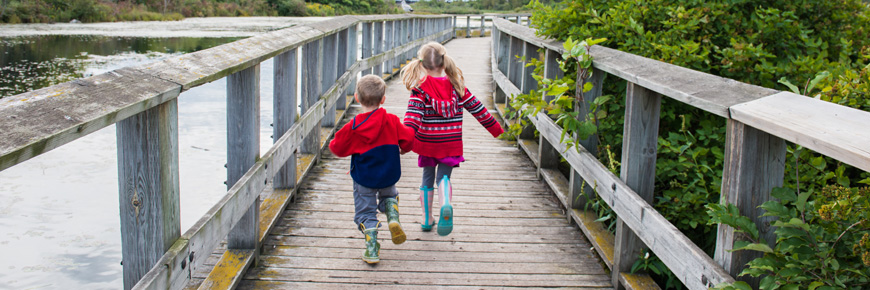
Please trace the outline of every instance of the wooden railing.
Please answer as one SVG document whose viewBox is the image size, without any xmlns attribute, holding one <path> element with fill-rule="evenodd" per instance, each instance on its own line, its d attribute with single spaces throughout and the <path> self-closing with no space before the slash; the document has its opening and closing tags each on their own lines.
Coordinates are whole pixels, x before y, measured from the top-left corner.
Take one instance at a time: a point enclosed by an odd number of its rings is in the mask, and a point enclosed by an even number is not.
<svg viewBox="0 0 870 290">
<path fill-rule="evenodd" d="M 721 202 L 736 205 L 742 213 L 757 223 L 762 236 L 771 244 L 775 238 L 769 217 L 759 218 L 763 212 L 757 207 L 770 199 L 771 188 L 782 186 L 787 140 L 866 171 L 870 169 L 870 113 L 787 92 L 781 92 L 703 73 L 599 46 L 591 48 L 594 69 L 591 79 L 595 89 L 582 95 L 586 107 L 576 109 L 584 116 L 590 103 L 601 94 L 601 83 L 608 74 L 627 81 L 627 88 L 621 174 L 616 176 L 597 160 L 595 137 L 578 141 L 582 146 L 570 149 L 560 142 L 561 129 L 543 112 L 527 118 L 541 134 L 538 140 L 528 140 L 534 134 L 522 134 L 518 142 L 538 166 L 540 174 L 555 191 L 613 273 L 612 281 L 617 288 L 645 288 L 642 284 L 651 283 L 650 279 L 628 273 L 643 248 L 648 246 L 689 289 L 705 289 L 723 282 L 731 282 L 756 254 L 749 251 L 729 252 L 735 240 L 733 230 L 726 226 L 719 226 L 714 257 L 710 257 L 652 207 L 660 104 L 662 95 L 725 118 L 727 127 Z M 564 51 L 562 43 L 537 37 L 532 29 L 497 18 L 494 22 L 492 71 L 497 88 L 495 98 L 499 111 L 503 114 L 511 97 L 528 92 L 538 86 L 530 72 L 535 68 L 524 66 L 532 57 L 545 61 L 545 78 L 562 77 L 556 61 Z M 582 210 L 584 194 L 597 194 L 618 216 L 615 236 L 604 230 L 593 213 Z M 567 179 L 557 169 L 559 156 L 565 158 L 572 168 Z M 595 191 L 583 190 L 584 183 Z M 514 56 L 525 56 L 525 63 Z"/>
<path fill-rule="evenodd" d="M 453 15 L 454 38 L 458 36 L 454 33 L 457 31 L 464 31 L 464 37 L 468 38 L 473 36 L 473 31 L 478 33 L 477 37 L 487 37 L 486 30 L 492 31 L 492 21 L 497 18 L 512 21 L 518 24 L 528 26 L 531 24 L 531 14 L 527 13 L 521 13 L 517 14 L 498 14 L 476 15 Z M 466 24 L 464 28 L 457 26 L 458 22 L 464 18 Z M 472 20 L 479 20 L 479 26 L 476 27 L 472 26 Z"/>
<path fill-rule="evenodd" d="M 452 16 L 346 16 L 271 32 L 209 49 L 136 67 L 123 68 L 103 74 L 46 88 L 0 100 L 0 170 L 8 168 L 117 122 L 121 231 L 125 289 L 178 289 L 186 286 L 194 273 L 224 238 L 228 249 L 217 266 L 236 264 L 222 277 L 206 281 L 203 287 L 232 287 L 246 268 L 256 259 L 259 246 L 295 191 L 298 171 L 304 175 L 316 161 L 323 145 L 320 127 L 330 127 L 334 132 L 339 110 L 344 113 L 358 73 L 392 74 L 407 60 L 414 56 L 418 47 L 428 41 L 445 41 L 453 37 Z M 228 158 L 227 169 L 228 193 L 183 235 L 180 231 L 179 205 L 177 97 L 187 89 L 227 77 Z M 274 145 L 259 157 L 259 63 L 274 57 Z M 260 203 L 259 196 L 271 179 L 276 194 Z M 301 74 L 301 117 L 297 118 L 297 74 Z M 301 63 L 296 63 L 300 47 L 302 55 Z M 362 54 L 359 60 L 356 51 L 360 48 Z M 357 42 L 359 30 L 363 43 Z"/>
</svg>

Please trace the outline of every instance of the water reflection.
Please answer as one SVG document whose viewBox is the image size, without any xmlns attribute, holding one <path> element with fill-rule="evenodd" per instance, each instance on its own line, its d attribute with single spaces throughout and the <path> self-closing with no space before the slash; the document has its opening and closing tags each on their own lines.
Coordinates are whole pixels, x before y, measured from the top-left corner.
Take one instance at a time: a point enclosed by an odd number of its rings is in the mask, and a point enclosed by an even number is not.
<svg viewBox="0 0 870 290">
<path fill-rule="evenodd" d="M 0 172 L 0 258 L 0 289 L 117 289 L 123 286 L 122 280 L 115 127 L 110 126 L 13 167 Z M 205 39 L 188 38 L 168 39 L 140 39 L 108 37 L 49 36 L 3 39 L 1 90 L 14 94 L 73 79 L 119 68 L 153 62 L 169 56 L 215 46 L 239 38 Z M 186 91 L 179 98 L 179 127 L 181 230 L 185 231 L 226 193 L 224 164 L 226 159 L 226 80 L 219 80 Z M 271 116 L 272 61 L 261 64 L 261 147 L 268 148 L 271 143 Z M 7 74 L 18 76 L 11 82 Z M 36 79 L 28 83 L 22 81 Z"/>
<path fill-rule="evenodd" d="M 190 37 L 168 38 L 143 38 L 92 36 L 49 35 L 8 38 L 0 38 L 0 98 L 18 94 L 84 77 L 125 66 L 131 61 L 138 62 L 206 49 L 242 38 L 196 38 Z"/>
</svg>

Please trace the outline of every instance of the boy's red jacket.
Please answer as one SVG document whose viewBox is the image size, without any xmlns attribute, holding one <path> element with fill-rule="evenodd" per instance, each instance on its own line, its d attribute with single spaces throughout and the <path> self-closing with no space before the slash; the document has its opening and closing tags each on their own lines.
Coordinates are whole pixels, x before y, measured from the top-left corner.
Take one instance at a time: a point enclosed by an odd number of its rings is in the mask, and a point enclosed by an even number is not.
<svg viewBox="0 0 870 290">
<path fill-rule="evenodd" d="M 338 157 L 352 156 L 350 173 L 355 182 L 368 188 L 385 188 L 393 185 L 401 178 L 400 151 L 411 151 L 414 140 L 414 132 L 402 124 L 397 116 L 386 112 L 382 107 L 369 113 L 360 114 L 356 116 L 336 133 L 334 138 L 329 145 L 330 150 Z"/>
</svg>

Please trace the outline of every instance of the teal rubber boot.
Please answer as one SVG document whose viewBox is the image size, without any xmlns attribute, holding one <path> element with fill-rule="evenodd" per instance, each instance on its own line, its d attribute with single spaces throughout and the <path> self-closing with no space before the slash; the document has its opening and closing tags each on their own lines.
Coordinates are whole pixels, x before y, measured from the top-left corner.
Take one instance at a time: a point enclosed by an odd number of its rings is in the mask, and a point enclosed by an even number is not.
<svg viewBox="0 0 870 290">
<path fill-rule="evenodd" d="M 420 194 L 420 198 L 423 217 L 421 224 L 421 230 L 425 232 L 431 231 L 435 223 L 435 222 L 432 216 L 432 206 L 434 199 L 434 188 L 428 187 L 420 187 L 421 192 Z"/>
<path fill-rule="evenodd" d="M 369 264 L 375 264 L 379 262 L 379 253 L 380 245 L 377 240 L 377 233 L 378 228 L 365 229 L 365 226 L 361 224 L 361 227 L 365 236 L 365 243 L 366 249 L 362 257 L 362 260 Z"/>
<path fill-rule="evenodd" d="M 442 236 L 450 234 L 453 228 L 453 208 L 451 204 L 452 194 L 452 187 L 450 183 L 449 178 L 445 175 L 442 179 L 439 185 L 439 189 L 441 202 L 441 206 L 438 224 L 437 227 L 437 233 Z"/>
<path fill-rule="evenodd" d="M 398 202 L 398 198 L 388 198 L 385 200 L 386 206 L 386 211 L 385 213 L 387 217 L 389 229 L 391 233 L 391 239 L 394 244 L 403 244 L 406 240 L 406 236 L 401 226 L 399 219 Z"/>
</svg>

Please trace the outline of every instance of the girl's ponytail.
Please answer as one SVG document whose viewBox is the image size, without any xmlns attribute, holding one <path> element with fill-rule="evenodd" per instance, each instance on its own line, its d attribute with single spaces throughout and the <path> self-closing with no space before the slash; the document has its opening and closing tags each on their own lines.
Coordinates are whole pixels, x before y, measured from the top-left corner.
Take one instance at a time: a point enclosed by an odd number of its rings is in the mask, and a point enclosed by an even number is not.
<svg viewBox="0 0 870 290">
<path fill-rule="evenodd" d="M 436 42 L 430 42 L 420 47 L 418 51 L 417 59 L 413 60 L 401 70 L 403 82 L 408 90 L 410 90 L 420 85 L 422 80 L 427 74 L 427 70 L 443 69 L 460 98 L 464 96 L 465 90 L 464 77 L 462 72 L 455 63 L 451 57 L 447 55 L 446 47 Z"/>
<path fill-rule="evenodd" d="M 409 91 L 421 84 L 421 81 L 426 74 L 426 71 L 422 63 L 419 59 L 415 59 L 402 68 L 401 73 L 401 78 L 403 83 Z"/>
<path fill-rule="evenodd" d="M 446 49 L 444 49 L 444 61 L 444 70 L 450 81 L 456 91 L 458 96 L 461 98 L 465 95 L 465 90 L 464 77 L 462 71 L 458 67 L 450 56 L 446 55 Z"/>
</svg>

